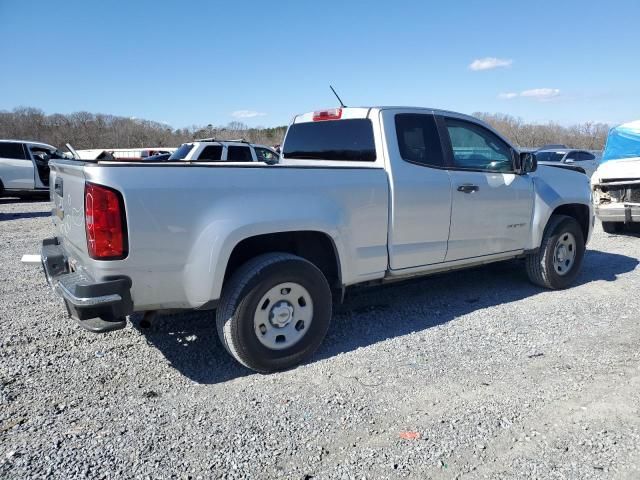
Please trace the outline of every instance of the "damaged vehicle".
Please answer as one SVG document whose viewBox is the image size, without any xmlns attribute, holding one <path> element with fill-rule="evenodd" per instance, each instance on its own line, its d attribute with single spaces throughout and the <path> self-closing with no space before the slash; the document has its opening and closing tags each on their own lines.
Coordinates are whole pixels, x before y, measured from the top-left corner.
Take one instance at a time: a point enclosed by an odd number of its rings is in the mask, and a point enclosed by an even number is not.
<svg viewBox="0 0 640 480">
<path fill-rule="evenodd" d="M 85 328 L 97 333 L 125 328 L 127 316 L 138 311 L 150 322 L 157 311 L 208 310 L 224 347 L 240 364 L 263 373 L 290 368 L 308 359 L 324 340 L 331 319 L 333 302 L 342 300 L 347 289 L 357 285 L 374 285 L 519 258 L 532 283 L 548 289 L 568 289 L 578 275 L 593 224 L 589 181 L 584 174 L 569 167 L 537 166 L 534 154 L 520 152 L 491 127 L 472 117 L 447 111 L 404 107 L 344 107 L 296 115 L 286 134 L 279 162 L 256 162 L 247 144 L 243 156 L 232 156 L 215 141 L 215 158 L 155 163 L 144 162 L 56 160 L 51 162 L 51 194 L 55 235 L 43 241 L 40 257 L 48 282 L 65 302 L 69 314 Z M 188 146 L 191 156 L 209 147 Z"/>
<path fill-rule="evenodd" d="M 20 140 L 0 140 L 0 196 L 31 196 L 37 194 L 47 195 L 49 184 L 49 159 L 67 159 L 71 157 L 52 146 L 44 143 Z"/>
<path fill-rule="evenodd" d="M 614 127 L 609 133 L 601 162 L 591 181 L 595 214 L 601 220 L 604 231 L 608 233 L 618 233 L 624 231 L 625 227 L 631 224 L 640 222 L 640 120 Z"/>
</svg>

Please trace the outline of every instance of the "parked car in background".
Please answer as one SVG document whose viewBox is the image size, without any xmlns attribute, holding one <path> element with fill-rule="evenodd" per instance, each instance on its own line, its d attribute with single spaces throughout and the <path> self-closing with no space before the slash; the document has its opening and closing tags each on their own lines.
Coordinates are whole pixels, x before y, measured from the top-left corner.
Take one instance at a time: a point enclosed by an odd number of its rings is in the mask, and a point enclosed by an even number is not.
<svg viewBox="0 0 640 480">
<path fill-rule="evenodd" d="M 591 182 L 596 216 L 600 219 L 604 230 L 609 233 L 623 232 L 625 226 L 640 222 L 640 119 L 611 129 L 608 136 L 600 164 L 593 176 Z"/>
<path fill-rule="evenodd" d="M 48 194 L 49 180 L 49 167 L 48 163 L 50 159 L 62 159 L 71 157 L 52 146 L 41 142 L 18 140 L 0 140 L 0 195 L 14 195 L 23 196 L 38 193 Z"/>
<path fill-rule="evenodd" d="M 172 154 L 173 153 L 161 153 L 149 156 L 142 159 L 145 162 L 159 162 L 168 161 Z"/>
<path fill-rule="evenodd" d="M 124 328 L 128 314 L 176 309 L 216 310 L 217 332 L 226 350 L 243 365 L 263 373 L 288 368 L 306 360 L 320 345 L 329 327 L 333 299 L 340 300 L 348 286 L 383 283 L 511 259 L 523 259 L 530 281 L 547 289 L 568 288 L 578 275 L 593 223 L 589 183 L 583 172 L 536 164 L 533 154 L 522 154 L 492 128 L 472 117 L 451 112 L 419 108 L 394 107 L 344 108 L 298 114 L 287 131 L 278 164 L 257 163 L 259 146 L 240 142 L 205 140 L 182 145 L 174 155 L 180 160 L 153 164 L 52 160 L 52 214 L 57 236 L 43 241 L 41 258 L 48 281 L 65 302 L 72 317 L 90 331 L 103 332 Z"/>
<path fill-rule="evenodd" d="M 151 147 L 147 148 L 129 149 L 118 148 L 96 149 L 85 149 L 75 150 L 81 159 L 94 160 L 106 160 L 110 159 L 118 161 L 134 161 L 145 160 L 150 156 L 161 154 L 171 154 L 177 149 L 170 147 Z"/>
<path fill-rule="evenodd" d="M 598 160 L 595 154 L 586 150 L 571 149 L 565 148 L 556 148 L 550 149 L 544 148 L 535 151 L 536 158 L 539 164 L 546 165 L 562 164 L 576 166 L 582 168 L 589 178 L 595 171 L 598 165 Z"/>
<path fill-rule="evenodd" d="M 242 139 L 234 140 L 219 140 L 212 138 L 206 138 L 183 144 L 171 155 L 170 160 L 194 161 L 207 162 L 223 161 L 236 162 L 254 162 L 277 163 L 280 157 L 276 151 L 268 146 L 250 143 Z"/>
</svg>

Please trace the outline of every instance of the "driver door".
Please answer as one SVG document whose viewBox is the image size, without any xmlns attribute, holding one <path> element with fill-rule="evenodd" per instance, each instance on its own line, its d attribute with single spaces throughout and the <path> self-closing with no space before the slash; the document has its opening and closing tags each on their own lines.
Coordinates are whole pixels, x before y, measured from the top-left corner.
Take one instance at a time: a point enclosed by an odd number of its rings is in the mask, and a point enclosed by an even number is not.
<svg viewBox="0 0 640 480">
<path fill-rule="evenodd" d="M 496 134 L 482 125 L 461 118 L 445 117 L 441 123 L 450 160 L 449 164 L 452 187 L 452 201 L 451 222 L 446 261 L 452 261 L 520 250 L 525 247 L 529 235 L 533 206 L 533 183 L 529 175 L 515 174 L 515 150 Z"/>
</svg>

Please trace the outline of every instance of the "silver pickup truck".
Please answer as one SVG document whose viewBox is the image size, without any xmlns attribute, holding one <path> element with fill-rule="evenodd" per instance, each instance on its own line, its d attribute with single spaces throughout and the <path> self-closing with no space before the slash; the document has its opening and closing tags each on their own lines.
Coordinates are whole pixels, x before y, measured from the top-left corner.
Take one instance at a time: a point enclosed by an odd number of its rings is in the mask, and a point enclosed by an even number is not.
<svg viewBox="0 0 640 480">
<path fill-rule="evenodd" d="M 41 257 L 48 281 L 63 298 L 71 316 L 90 331 L 103 332 L 125 327 L 125 317 L 134 312 L 198 309 L 214 311 L 221 344 L 242 364 L 261 373 L 285 369 L 304 361 L 319 347 L 329 327 L 333 299 L 341 299 L 346 288 L 358 284 L 374 284 L 521 257 L 531 280 L 542 287 L 557 289 L 569 286 L 578 273 L 593 224 L 588 177 L 568 167 L 537 166 L 533 155 L 519 152 L 494 130 L 472 117 L 446 111 L 398 107 L 344 108 L 297 115 L 288 129 L 279 164 L 187 161 L 151 163 L 63 160 L 51 161 L 50 187 L 56 236 L 43 241 Z"/>
</svg>

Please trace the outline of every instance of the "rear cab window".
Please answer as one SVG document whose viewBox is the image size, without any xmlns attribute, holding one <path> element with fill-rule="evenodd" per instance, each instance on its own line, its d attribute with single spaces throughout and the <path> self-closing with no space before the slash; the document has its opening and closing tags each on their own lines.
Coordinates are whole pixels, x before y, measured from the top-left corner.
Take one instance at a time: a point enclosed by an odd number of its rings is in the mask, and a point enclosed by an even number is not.
<svg viewBox="0 0 640 480">
<path fill-rule="evenodd" d="M 288 130 L 283 147 L 282 155 L 284 159 L 372 162 L 376 161 L 376 153 L 372 121 L 367 118 L 348 118 L 346 119 L 326 120 L 298 123 L 293 123 Z"/>
</svg>

